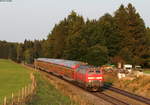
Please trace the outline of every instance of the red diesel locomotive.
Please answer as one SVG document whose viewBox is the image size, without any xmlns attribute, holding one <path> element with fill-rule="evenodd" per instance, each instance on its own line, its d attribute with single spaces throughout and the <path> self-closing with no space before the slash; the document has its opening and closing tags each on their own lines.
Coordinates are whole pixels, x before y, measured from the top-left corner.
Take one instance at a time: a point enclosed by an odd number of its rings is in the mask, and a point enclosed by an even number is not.
<svg viewBox="0 0 150 105">
<path fill-rule="evenodd" d="M 40 58 L 36 59 L 35 63 L 35 67 L 42 70 L 53 73 L 62 77 L 66 79 L 67 79 L 78 82 L 80 84 L 84 87 L 91 91 L 99 91 L 103 85 L 103 76 L 101 68 L 95 68 L 84 63 L 79 61 L 66 60 L 60 59 L 53 59 L 43 58 Z"/>
</svg>

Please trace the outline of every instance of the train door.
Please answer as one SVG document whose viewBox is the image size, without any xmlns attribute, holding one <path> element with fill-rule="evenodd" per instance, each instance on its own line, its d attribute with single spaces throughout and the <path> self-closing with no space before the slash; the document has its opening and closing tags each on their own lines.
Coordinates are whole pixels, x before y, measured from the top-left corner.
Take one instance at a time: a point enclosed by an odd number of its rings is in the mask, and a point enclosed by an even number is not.
<svg viewBox="0 0 150 105">
<path fill-rule="evenodd" d="M 83 70 L 79 69 L 77 72 L 76 78 L 78 82 L 82 82 L 82 72 L 81 71 Z"/>
<path fill-rule="evenodd" d="M 82 82 L 85 82 L 86 80 L 86 69 L 82 69 L 81 71 L 82 77 L 81 78 Z"/>
</svg>

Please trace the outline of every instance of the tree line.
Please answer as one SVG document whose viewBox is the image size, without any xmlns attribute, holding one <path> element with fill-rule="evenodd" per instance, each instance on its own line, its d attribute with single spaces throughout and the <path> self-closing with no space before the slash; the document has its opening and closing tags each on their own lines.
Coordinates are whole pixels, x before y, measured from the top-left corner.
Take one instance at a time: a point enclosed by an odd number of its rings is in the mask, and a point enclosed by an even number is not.
<svg viewBox="0 0 150 105">
<path fill-rule="evenodd" d="M 58 23 L 54 27 L 47 37 L 47 39 L 30 41 L 31 40 L 25 40 L 24 43 L 9 43 L 5 41 L 0 41 L 0 58 L 9 58 L 19 62 L 33 63 L 34 59 L 40 57 L 53 58 L 66 59 L 83 61 L 96 66 L 101 65 L 108 63 L 115 64 L 119 62 L 125 63 L 129 63 L 135 65 L 141 65 L 146 67 L 150 67 L 150 28 L 146 27 L 144 22 L 135 8 L 129 3 L 126 7 L 122 5 L 115 11 L 113 15 L 107 13 L 98 19 L 94 19 L 92 20 L 88 19 L 84 19 L 83 16 L 78 15 L 74 10 L 65 18 Z"/>
</svg>

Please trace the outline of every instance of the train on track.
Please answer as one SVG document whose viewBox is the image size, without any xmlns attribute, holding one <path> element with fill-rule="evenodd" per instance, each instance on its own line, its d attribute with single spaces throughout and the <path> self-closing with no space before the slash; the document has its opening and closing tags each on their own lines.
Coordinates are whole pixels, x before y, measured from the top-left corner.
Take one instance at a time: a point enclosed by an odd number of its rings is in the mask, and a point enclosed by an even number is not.
<svg viewBox="0 0 150 105">
<path fill-rule="evenodd" d="M 55 74 L 56 75 L 66 79 L 70 81 L 73 81 L 77 83 L 85 88 L 90 91 L 100 91 L 102 86 L 103 86 L 103 73 L 101 68 L 99 67 L 96 68 L 96 67 L 91 66 L 86 63 L 80 62 L 81 61 L 76 61 L 60 59 L 55 59 L 43 58 L 39 58 L 35 60 L 35 67 L 38 69 Z"/>
</svg>

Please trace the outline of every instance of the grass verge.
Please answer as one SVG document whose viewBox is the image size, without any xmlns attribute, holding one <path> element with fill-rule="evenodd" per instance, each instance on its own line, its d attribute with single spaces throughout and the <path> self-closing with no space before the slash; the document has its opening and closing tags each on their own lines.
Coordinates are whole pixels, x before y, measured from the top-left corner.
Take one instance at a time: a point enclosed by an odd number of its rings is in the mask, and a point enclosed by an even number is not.
<svg viewBox="0 0 150 105">
<path fill-rule="evenodd" d="M 40 74 L 39 73 L 35 73 L 35 75 L 37 83 L 37 87 L 36 94 L 32 96 L 32 99 L 27 103 L 25 104 L 28 105 L 73 105 L 73 103 L 68 96 L 65 96 L 58 90 L 52 85 L 48 82 L 49 81 Z"/>
<path fill-rule="evenodd" d="M 11 96 L 12 92 L 15 93 L 19 91 L 20 89 L 26 85 L 31 82 L 29 72 L 30 74 L 30 71 L 20 65 L 13 62 L 9 60 L 1 59 L 0 60 L 0 103 L 1 105 L 4 97 L 4 96 L 8 96 L 7 97 Z"/>
</svg>

